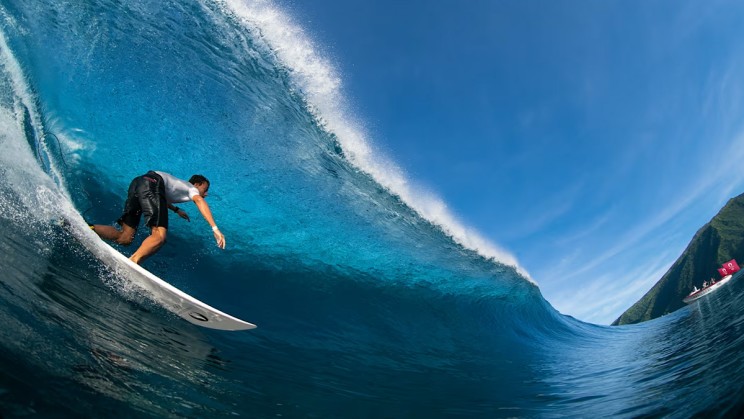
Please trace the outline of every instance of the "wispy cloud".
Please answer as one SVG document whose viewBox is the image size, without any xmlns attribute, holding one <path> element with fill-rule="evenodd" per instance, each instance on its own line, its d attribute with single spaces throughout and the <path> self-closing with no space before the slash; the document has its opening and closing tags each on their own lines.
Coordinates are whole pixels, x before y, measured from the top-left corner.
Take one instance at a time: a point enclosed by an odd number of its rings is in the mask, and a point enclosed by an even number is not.
<svg viewBox="0 0 744 419">
<path fill-rule="evenodd" d="M 608 324 L 615 320 L 621 313 L 648 291 L 651 287 L 669 268 L 671 264 L 660 264 L 659 260 L 654 259 L 625 271 L 615 270 L 611 272 L 600 272 L 589 282 L 585 286 L 579 283 L 563 292 L 556 295 L 551 302 L 558 311 L 569 314 L 584 321 L 600 324 Z"/>
<path fill-rule="evenodd" d="M 744 156 L 744 133 L 740 133 L 731 143 L 725 154 L 726 158 L 719 164 L 715 166 L 711 165 L 710 170 L 696 177 L 696 182 L 683 193 L 676 195 L 677 199 L 673 201 L 667 201 L 660 211 L 646 219 L 617 238 L 613 245 L 600 254 L 592 257 L 590 261 L 574 271 L 570 276 L 582 276 L 588 272 L 596 269 L 627 249 L 636 246 L 642 241 L 647 240 L 651 236 L 659 237 L 665 235 L 662 227 L 690 207 L 690 205 L 700 200 L 702 196 L 709 194 L 711 189 L 720 189 L 717 185 L 722 186 L 736 184 L 741 184 L 744 179 L 744 172 L 738 170 L 739 162 Z M 705 220 L 700 225 L 704 224 Z"/>
<path fill-rule="evenodd" d="M 729 198 L 740 192 L 744 181 L 744 172 L 740 170 L 740 162 L 744 157 L 744 129 L 739 128 L 736 134 L 709 138 L 708 144 L 712 144 L 709 156 L 705 156 L 707 171 L 690 174 L 689 185 L 683 192 L 673 196 L 677 199 L 666 201 L 662 208 L 617 238 L 605 237 L 598 242 L 613 243 L 606 250 L 590 257 L 586 254 L 580 265 L 573 260 L 578 251 L 569 252 L 568 260 L 572 263 L 562 263 L 549 271 L 535 272 L 540 283 L 579 284 L 584 288 L 579 292 L 556 292 L 553 286 L 545 295 L 558 310 L 586 321 L 604 323 L 611 322 L 634 303 L 657 282 L 679 256 L 681 252 L 673 252 L 663 243 L 678 242 L 678 248 L 682 248 L 690 240 L 680 236 L 679 231 L 668 228 L 694 205 L 702 201 L 718 208 Z M 740 106 L 739 100 L 721 100 L 719 95 L 725 95 L 735 82 L 729 77 L 722 77 L 716 86 L 707 106 L 714 101 L 717 108 L 735 109 Z M 628 259 L 624 256 L 639 248 L 646 248 L 650 250 L 627 265 L 636 267 L 630 271 L 620 270 L 605 271 L 606 267 L 613 266 L 616 259 Z M 562 243 L 575 243 L 602 224 L 615 221 L 607 214 L 591 226 L 558 239 Z M 730 127 L 742 124 L 741 116 L 722 109 L 717 115 L 728 114 L 727 120 L 717 122 Z M 701 219 L 698 224 L 690 227 L 690 235 L 709 220 Z M 549 280 L 541 275 L 551 275 Z"/>
<path fill-rule="evenodd" d="M 613 217 L 612 212 L 615 210 L 611 210 L 597 214 L 591 222 L 583 225 L 578 230 L 574 230 L 565 235 L 558 237 L 555 241 L 556 245 L 563 247 L 571 245 L 584 240 L 596 234 L 596 232 L 602 230 L 611 219 Z"/>
<path fill-rule="evenodd" d="M 539 196 L 539 208 L 542 210 L 534 212 L 530 217 L 525 217 L 523 222 L 508 232 L 504 232 L 501 236 L 508 240 L 508 239 L 517 237 L 522 238 L 528 237 L 543 231 L 566 215 L 574 211 L 577 205 L 582 199 L 582 190 L 584 187 L 584 182 L 574 182 L 569 187 L 547 196 Z"/>
</svg>

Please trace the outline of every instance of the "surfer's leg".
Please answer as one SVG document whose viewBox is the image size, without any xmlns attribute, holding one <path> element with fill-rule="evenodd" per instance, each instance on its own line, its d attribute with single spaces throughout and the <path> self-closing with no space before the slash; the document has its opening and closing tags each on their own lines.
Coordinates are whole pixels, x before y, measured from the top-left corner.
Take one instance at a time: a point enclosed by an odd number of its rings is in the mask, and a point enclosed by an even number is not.
<svg viewBox="0 0 744 419">
<path fill-rule="evenodd" d="M 159 250 L 159 249 L 165 242 L 167 235 L 167 229 L 164 227 L 153 226 L 151 230 L 151 235 L 146 238 L 138 249 L 129 259 L 138 264 Z"/>
<path fill-rule="evenodd" d="M 119 244 L 127 246 L 132 243 L 136 230 L 133 228 L 126 224 L 122 224 L 122 229 L 119 230 L 112 226 L 108 225 L 94 225 L 92 230 L 102 238 L 107 240 L 114 241 Z"/>
<path fill-rule="evenodd" d="M 92 225 L 91 227 L 102 239 L 114 241 L 119 244 L 127 246 L 132 242 L 140 221 L 142 210 L 139 201 L 138 190 L 144 182 L 141 176 L 132 180 L 130 184 L 122 215 L 116 222 L 121 226 L 121 230 L 109 225 Z"/>
</svg>

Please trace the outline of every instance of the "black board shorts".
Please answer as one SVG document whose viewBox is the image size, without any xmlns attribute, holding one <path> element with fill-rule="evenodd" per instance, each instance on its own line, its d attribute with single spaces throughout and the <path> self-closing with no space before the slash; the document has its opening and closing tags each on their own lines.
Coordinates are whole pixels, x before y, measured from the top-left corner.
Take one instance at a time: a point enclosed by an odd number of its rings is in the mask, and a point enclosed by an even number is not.
<svg viewBox="0 0 744 419">
<path fill-rule="evenodd" d="M 168 208 L 165 196 L 165 186 L 163 180 L 160 175 L 153 171 L 149 171 L 147 174 L 134 178 L 129 186 L 127 198 L 122 215 L 117 221 L 118 224 L 123 225 L 125 224 L 135 229 L 138 227 L 142 215 L 144 215 L 145 221 L 145 225 L 149 227 L 168 227 Z"/>
</svg>

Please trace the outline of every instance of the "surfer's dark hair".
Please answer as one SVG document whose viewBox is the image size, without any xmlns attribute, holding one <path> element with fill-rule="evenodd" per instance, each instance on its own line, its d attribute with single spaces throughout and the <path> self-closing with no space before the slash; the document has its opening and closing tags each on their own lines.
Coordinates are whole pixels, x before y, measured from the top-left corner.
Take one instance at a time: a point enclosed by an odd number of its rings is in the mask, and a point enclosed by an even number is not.
<svg viewBox="0 0 744 419">
<path fill-rule="evenodd" d="M 189 179 L 189 183 L 196 185 L 196 184 L 203 183 L 211 184 L 207 178 L 202 175 L 196 174 Z"/>
</svg>

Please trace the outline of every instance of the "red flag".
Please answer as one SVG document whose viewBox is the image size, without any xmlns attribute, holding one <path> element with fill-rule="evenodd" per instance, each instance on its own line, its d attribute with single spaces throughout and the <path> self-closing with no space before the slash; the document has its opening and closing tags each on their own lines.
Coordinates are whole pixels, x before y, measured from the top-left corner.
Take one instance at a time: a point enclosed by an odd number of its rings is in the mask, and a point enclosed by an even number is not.
<svg viewBox="0 0 744 419">
<path fill-rule="evenodd" d="M 724 277 L 730 274 L 728 270 L 725 268 L 719 268 L 718 271 L 721 277 Z"/>
<path fill-rule="evenodd" d="M 740 269 L 735 259 L 733 259 L 723 264 L 722 267 L 723 268 L 729 271 L 729 273 L 733 273 L 739 271 Z"/>
</svg>

